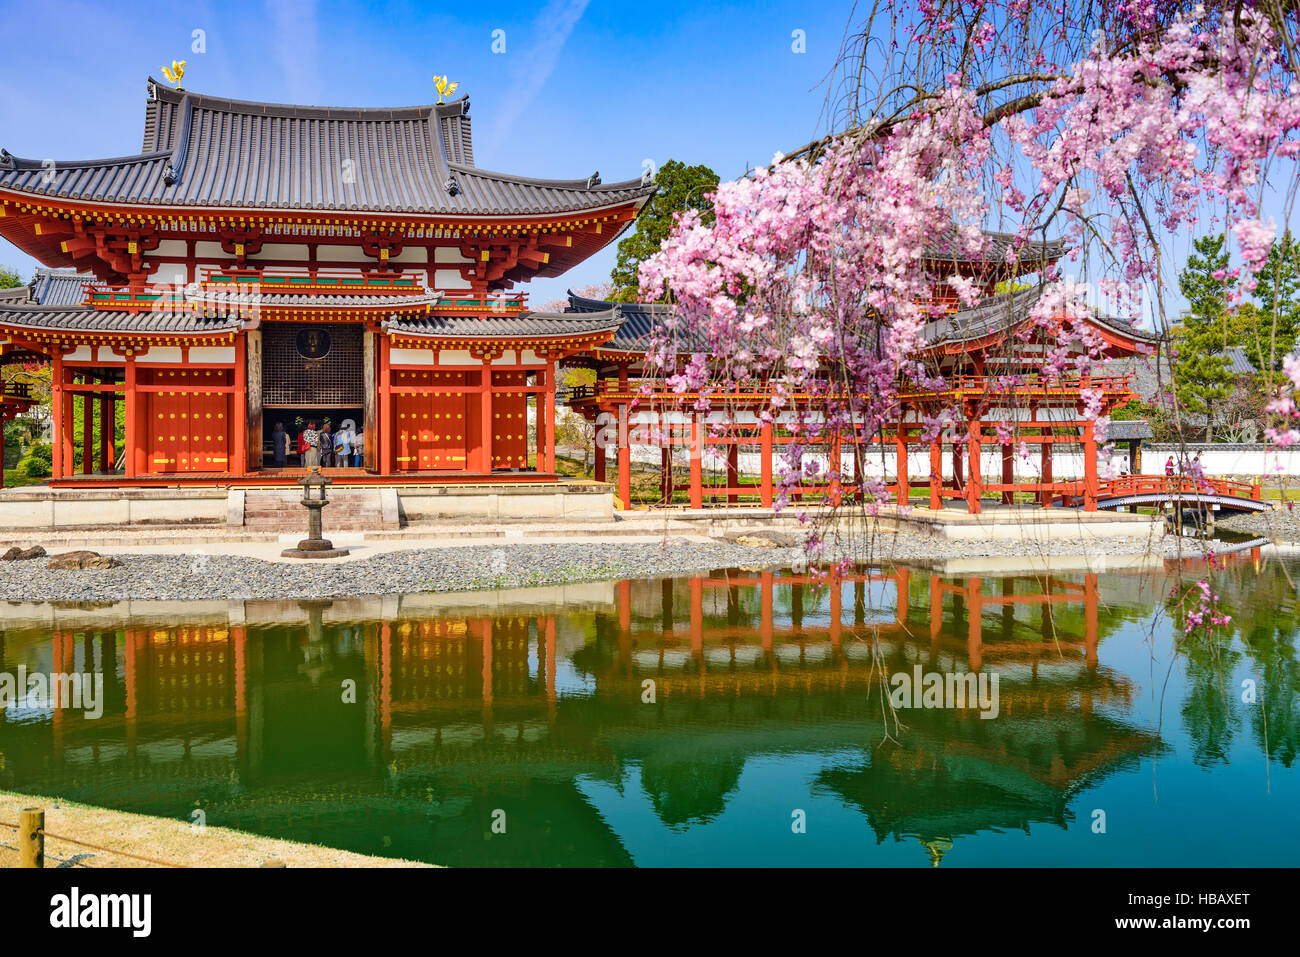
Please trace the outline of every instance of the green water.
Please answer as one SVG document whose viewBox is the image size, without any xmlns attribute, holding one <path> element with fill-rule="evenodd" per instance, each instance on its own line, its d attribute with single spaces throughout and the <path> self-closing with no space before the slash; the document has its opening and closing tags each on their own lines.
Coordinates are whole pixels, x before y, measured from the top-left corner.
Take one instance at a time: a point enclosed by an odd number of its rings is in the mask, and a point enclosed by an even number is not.
<svg viewBox="0 0 1300 957">
<path fill-rule="evenodd" d="M 1295 865 L 1300 847 L 1300 779 L 1295 762 L 1300 725 L 1296 568 L 1245 556 L 1209 573 L 1232 624 L 1174 649 L 1179 611 L 1170 591 L 1207 575 L 1203 566 L 1127 572 L 957 576 L 891 569 L 821 588 L 784 573 L 722 571 L 704 578 L 614 583 L 483 596 L 414 596 L 362 602 L 207 604 L 91 608 L 9 605 L 5 613 L 0 671 L 90 671 L 105 676 L 105 714 L 93 721 L 75 709 L 11 708 L 0 715 L 0 788 L 187 820 L 199 809 L 208 825 L 458 866 L 853 865 Z M 880 675 L 914 674 L 996 673 L 999 713 L 986 720 L 976 708 L 890 708 L 881 693 Z"/>
</svg>

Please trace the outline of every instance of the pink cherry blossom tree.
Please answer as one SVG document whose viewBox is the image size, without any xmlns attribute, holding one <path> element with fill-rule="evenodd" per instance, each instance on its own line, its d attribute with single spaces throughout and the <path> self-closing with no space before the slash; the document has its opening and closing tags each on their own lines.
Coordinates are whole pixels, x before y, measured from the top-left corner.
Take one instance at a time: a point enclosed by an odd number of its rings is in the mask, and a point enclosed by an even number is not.
<svg viewBox="0 0 1300 957">
<path fill-rule="evenodd" d="M 935 368 L 920 360 L 924 326 L 947 311 L 933 302 L 934 286 L 945 282 L 960 305 L 972 306 L 982 294 L 978 284 L 935 261 L 936 248 L 955 263 L 989 258 L 988 228 L 1012 234 L 1004 255 L 1009 274 L 1033 273 L 1043 288 L 1031 323 L 1062 332 L 1042 371 L 1050 375 L 1088 374 L 1101 352 L 1084 323 L 1087 287 L 1070 279 L 1074 272 L 1134 319 L 1146 308 L 1160 330 L 1168 328 L 1164 287 L 1172 278 L 1171 240 L 1199 229 L 1229 230 L 1239 251 L 1238 289 L 1249 291 L 1277 227 L 1261 210 L 1266 188 L 1289 197 L 1300 143 L 1295 6 L 1275 0 L 1255 2 L 914 0 L 875 5 L 844 46 L 832 84 L 837 110 L 827 119 L 834 132 L 717 191 L 712 225 L 685 213 L 661 251 L 641 267 L 642 296 L 675 302 L 677 318 L 661 332 L 651 356 L 675 390 L 699 394 L 698 408 L 719 408 L 716 397 L 760 384 L 775 395 L 768 417 L 792 413 L 809 445 L 789 445 L 785 471 L 788 488 L 800 481 L 803 451 L 857 425 L 871 435 L 897 416 L 900 391 L 941 387 Z M 1050 264 L 1035 260 L 1040 241 L 1059 235 L 1069 242 L 1069 258 Z M 954 410 L 938 410 L 924 419 L 927 432 L 952 424 Z M 868 507 L 887 499 L 883 485 L 863 483 Z M 1300 440 L 1288 422 L 1272 433 L 1280 444 Z M 1085 415 L 1100 418 L 1100 397 L 1084 394 Z M 1281 417 L 1300 421 L 1295 405 L 1282 401 L 1273 410 Z"/>
</svg>

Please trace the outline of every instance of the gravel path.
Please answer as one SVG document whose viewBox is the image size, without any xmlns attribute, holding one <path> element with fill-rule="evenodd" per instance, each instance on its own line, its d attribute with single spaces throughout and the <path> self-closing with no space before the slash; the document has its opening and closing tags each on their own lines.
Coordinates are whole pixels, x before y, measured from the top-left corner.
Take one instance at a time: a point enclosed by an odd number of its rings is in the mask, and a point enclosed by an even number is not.
<svg viewBox="0 0 1300 957">
<path fill-rule="evenodd" d="M 45 560 L 0 563 L 0 600 L 102 602 L 126 600 L 279 599 L 328 598 L 366 595 L 508 588 L 628 578 L 664 577 L 738 566 L 790 567 L 806 558 L 797 536 L 756 533 L 774 544 L 764 547 L 733 542 L 674 539 L 654 543 L 620 541 L 466 546 L 388 552 L 351 562 L 280 563 L 240 556 L 123 554 L 121 567 L 100 570 L 50 571 Z M 908 533 L 878 535 L 868 553 L 851 556 L 874 561 L 922 561 L 964 557 L 1043 555 L 1047 549 L 1031 542 L 951 542 Z M 1052 555 L 1131 554 L 1146 551 L 1145 541 L 1121 540 L 1091 545 L 1067 542 L 1052 543 Z"/>
</svg>

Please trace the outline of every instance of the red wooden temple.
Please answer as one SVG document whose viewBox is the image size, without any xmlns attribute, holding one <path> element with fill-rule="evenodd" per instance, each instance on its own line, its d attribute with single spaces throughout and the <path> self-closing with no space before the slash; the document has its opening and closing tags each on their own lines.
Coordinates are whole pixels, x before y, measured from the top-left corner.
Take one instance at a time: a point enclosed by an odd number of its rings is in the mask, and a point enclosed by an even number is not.
<svg viewBox="0 0 1300 957">
<path fill-rule="evenodd" d="M 274 422 L 352 418 L 363 438 L 364 466 L 343 480 L 554 481 L 554 399 L 558 361 L 609 339 L 620 322 L 612 309 L 584 315 L 530 313 L 514 286 L 537 276 L 557 276 L 613 241 L 634 219 L 655 188 L 647 177 L 606 185 L 597 174 L 578 180 L 540 180 L 484 170 L 475 165 L 468 100 L 397 109 L 333 109 L 244 102 L 170 89 L 150 79 L 140 153 L 115 159 L 50 163 L 0 152 L 0 235 L 43 263 L 69 272 L 40 274 L 29 289 L 0 299 L 0 339 L 6 364 L 36 355 L 53 365 L 54 486 L 71 482 L 140 485 L 276 479 L 269 452 Z M 125 421 L 125 449 L 113 448 L 116 418 Z"/>
<path fill-rule="evenodd" d="M 802 438 L 786 419 L 762 426 L 756 416 L 770 401 L 762 391 L 731 398 L 731 419 L 721 431 L 686 413 L 698 398 L 670 391 L 643 359 L 653 330 L 667 306 L 600 302 L 574 297 L 563 314 L 530 312 L 515 284 L 564 272 L 611 242 L 632 223 L 656 187 L 646 178 L 604 185 L 597 174 L 578 180 L 540 180 L 488 171 L 475 166 L 468 100 L 397 109 L 336 109 L 237 101 L 175 90 L 150 79 L 140 153 L 115 159 L 49 163 L 0 152 L 0 235 L 56 271 L 40 271 L 31 286 L 0 296 L 0 363 L 47 361 L 52 366 L 53 484 L 159 485 L 293 482 L 270 456 L 275 423 L 293 431 L 308 420 L 354 421 L 365 466 L 335 470 L 340 482 L 555 482 L 555 395 L 561 365 L 586 365 L 598 373 L 595 387 L 574 391 L 569 404 L 584 416 L 616 425 L 619 501 L 631 505 L 631 449 L 646 428 L 661 435 L 661 501 L 674 501 L 671 446 L 690 448 L 686 501 L 771 504 L 783 495 L 773 474 L 775 453 Z M 926 359 L 947 388 L 903 395 L 899 419 L 880 434 L 838 434 L 824 451 L 828 461 L 853 462 L 798 485 L 794 497 L 857 494 L 869 451 L 893 446 L 892 486 L 900 502 L 919 492 L 932 509 L 954 499 L 977 512 L 985 495 L 1096 505 L 1098 487 L 1094 425 L 1082 414 L 1084 389 L 1100 390 L 1105 413 L 1132 397 L 1126 378 L 1046 379 L 1038 374 L 1048 342 L 1019 336 L 1039 291 L 1013 285 L 1018 273 L 1038 272 L 1065 252 L 1060 242 L 1042 242 L 1013 269 L 1005 266 L 1007 237 L 992 233 L 988 259 L 970 263 L 938 250 L 928 264 L 941 298 L 951 271 L 974 278 L 986 295 L 976 309 L 958 310 L 954 299 L 926 331 Z M 1092 324 L 1110 356 L 1131 356 L 1148 336 L 1128 324 L 1097 315 Z M 1082 479 L 1054 480 L 1052 449 L 1080 448 L 1086 468 Z M 941 408 L 957 409 L 960 424 L 931 442 L 922 438 L 922 417 Z M 1041 466 L 1034 482 L 1015 479 L 1013 456 L 1016 449 L 1036 448 Z M 725 460 L 725 482 L 705 484 L 704 459 L 716 452 Z M 757 481 L 741 479 L 741 451 L 758 457 Z M 987 475 L 982 450 L 1001 448 L 1001 474 Z M 5 396 L 6 417 L 26 407 L 24 395 Z M 1014 446 L 998 443 L 999 426 L 1014 433 Z M 605 479 L 605 455 L 596 455 L 596 479 Z M 924 467 L 908 460 L 928 445 Z M 113 447 L 120 419 L 125 448 Z"/>
<path fill-rule="evenodd" d="M 595 316 L 617 307 L 622 323 L 611 339 L 569 362 L 586 364 L 596 372 L 595 385 L 576 390 L 570 400 L 616 448 L 618 496 L 622 504 L 631 502 L 632 446 L 649 445 L 660 447 L 660 504 L 671 503 L 680 488 L 691 508 L 701 508 L 709 500 L 772 506 L 782 489 L 773 467 L 785 446 L 797 444 L 827 460 L 819 480 L 803 479 L 785 494 L 842 500 L 862 487 L 869 455 L 881 460 L 896 502 L 909 503 L 917 493 L 931 510 L 953 499 L 977 514 L 986 495 L 1008 505 L 1029 498 L 1043 505 L 1074 504 L 1095 511 L 1100 488 L 1096 421 L 1084 415 L 1084 393 L 1100 393 L 1102 415 L 1108 415 L 1135 397 L 1130 376 L 1048 377 L 1042 371 L 1046 352 L 1058 344 L 1059 323 L 1045 329 L 1035 325 L 1030 312 L 1042 294 L 1041 286 L 1016 288 L 1013 281 L 1021 274 L 1039 271 L 1065 253 L 1060 242 L 1040 243 L 1012 269 L 1006 266 L 1007 235 L 991 234 L 986 262 L 955 261 L 949 252 L 935 249 L 923 267 L 935 278 L 935 299 L 945 313 L 925 326 L 923 363 L 945 383 L 943 389 L 906 391 L 900 397 L 898 419 L 873 435 L 858 426 L 812 441 L 800 427 L 800 415 L 824 407 L 831 388 L 786 397 L 785 412 L 773 410 L 770 392 L 761 387 L 712 398 L 715 414 L 695 414 L 699 393 L 674 391 L 662 378 L 663 370 L 646 363 L 645 354 L 671 307 L 658 304 L 613 304 L 570 295 L 570 312 Z M 1093 311 L 1085 324 L 1103 344 L 1103 359 L 1131 356 L 1148 349 L 1153 337 L 1130 323 Z M 945 281 L 953 271 L 975 279 L 985 295 L 977 307 L 960 310 Z M 1053 449 L 1078 449 L 1085 469 L 1082 478 L 1059 480 L 1053 477 Z M 945 410 L 957 415 L 957 425 L 930 439 L 923 437 L 925 417 Z M 1016 479 L 1015 462 L 1031 450 L 1038 453 L 1034 480 Z M 686 448 L 688 481 L 680 484 L 674 476 L 673 448 Z M 757 481 L 746 481 L 739 466 L 742 451 L 757 455 Z M 704 459 L 713 454 L 723 481 L 706 482 Z M 991 452 L 999 458 L 1000 474 L 985 475 L 985 456 Z M 600 448 L 595 459 L 597 481 L 606 478 L 607 460 Z M 929 454 L 922 468 L 910 461 L 921 448 Z M 1076 321 L 1071 349 L 1081 353 Z M 758 414 L 767 411 L 773 420 L 765 424 Z"/>
</svg>

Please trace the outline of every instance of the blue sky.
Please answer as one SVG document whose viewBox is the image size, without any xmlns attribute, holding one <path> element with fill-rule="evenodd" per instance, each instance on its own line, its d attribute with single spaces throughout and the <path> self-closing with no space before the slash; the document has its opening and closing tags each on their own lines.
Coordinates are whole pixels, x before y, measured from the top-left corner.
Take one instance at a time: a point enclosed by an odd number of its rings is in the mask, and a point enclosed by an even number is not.
<svg viewBox="0 0 1300 957">
<path fill-rule="evenodd" d="M 598 170 L 607 182 L 640 176 L 643 160 L 705 163 L 728 179 L 824 133 L 825 79 L 835 60 L 851 10 L 848 4 L 757 2 L 715 4 L 586 0 L 462 5 L 338 2 L 67 3 L 45 2 L 0 3 L 0 20 L 11 29 L 0 84 L 0 146 L 19 156 L 65 160 L 125 155 L 139 152 L 146 78 L 174 59 L 187 60 L 186 89 L 234 98 L 341 106 L 397 106 L 434 101 L 433 75 L 449 74 L 471 98 L 477 165 L 528 176 L 578 178 Z M 528 289 L 534 308 L 574 286 L 606 279 L 615 258 L 612 247 L 558 279 L 533 282 Z M 37 263 L 0 239 L 0 262 L 28 275 Z M 504 31 L 505 53 L 492 53 L 493 31 Z M 793 52 L 795 30 L 804 31 L 806 53 Z M 207 52 L 192 52 L 198 29 Z"/>
</svg>

